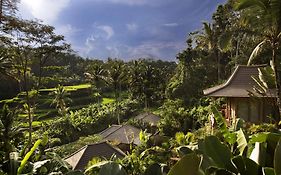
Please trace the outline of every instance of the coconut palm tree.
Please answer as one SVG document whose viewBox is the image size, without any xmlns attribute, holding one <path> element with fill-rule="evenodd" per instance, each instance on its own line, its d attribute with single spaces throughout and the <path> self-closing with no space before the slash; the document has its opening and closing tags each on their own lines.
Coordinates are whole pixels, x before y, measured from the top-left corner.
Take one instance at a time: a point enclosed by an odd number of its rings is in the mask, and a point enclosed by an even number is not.
<svg viewBox="0 0 281 175">
<path fill-rule="evenodd" d="M 115 60 L 110 60 L 108 61 L 108 65 L 110 66 L 106 71 L 106 76 L 104 79 L 107 84 L 113 88 L 114 92 L 115 100 L 118 101 L 119 101 L 121 89 L 122 84 L 125 80 L 126 76 L 125 65 L 123 61 L 114 59 Z"/>
<path fill-rule="evenodd" d="M 103 82 L 105 78 L 104 73 L 105 75 L 105 70 L 103 66 L 103 63 L 101 62 L 94 62 L 87 67 L 87 72 L 84 73 L 84 74 L 88 80 L 89 79 L 98 89 L 101 87 L 102 83 Z"/>
<path fill-rule="evenodd" d="M 220 52 L 218 46 L 218 37 L 216 32 L 215 31 L 215 30 L 210 23 L 203 22 L 203 34 L 199 35 L 198 35 L 197 39 L 198 43 L 198 47 L 203 49 L 207 49 L 210 53 L 211 58 L 212 58 L 216 59 L 217 65 L 217 78 L 219 82 L 220 80 L 221 69 L 220 60 Z"/>
<path fill-rule="evenodd" d="M 53 93 L 55 96 L 55 97 L 52 102 L 51 105 L 55 104 L 57 109 L 58 109 L 59 114 L 64 117 L 65 117 L 68 111 L 67 105 L 66 105 L 65 101 L 71 101 L 71 99 L 66 96 L 70 94 L 65 90 L 65 88 L 63 86 L 59 85 L 58 86 L 53 92 Z"/>
<path fill-rule="evenodd" d="M 130 91 L 133 98 L 140 99 L 142 94 L 143 76 L 142 76 L 144 64 L 144 60 L 134 60 L 129 67 L 129 76 L 128 80 L 129 86 Z"/>
<path fill-rule="evenodd" d="M 106 71 L 106 76 L 104 79 L 107 85 L 111 86 L 112 87 L 114 91 L 114 95 L 117 107 L 116 115 L 118 120 L 118 124 L 122 123 L 121 122 L 120 115 L 120 104 L 119 102 L 121 101 L 120 94 L 122 91 L 122 82 L 123 84 L 126 78 L 126 68 L 124 62 L 120 60 L 114 59 L 115 60 L 109 59 L 107 63 L 109 67 Z"/>
<path fill-rule="evenodd" d="M 260 33 L 263 39 L 255 48 L 252 53 L 247 64 L 250 65 L 252 61 L 260 50 L 262 48 L 265 46 L 270 47 L 272 53 L 271 56 L 271 60 L 273 67 L 274 71 L 276 88 L 277 92 L 277 104 L 279 109 L 279 113 L 281 117 L 281 82 L 280 77 L 281 79 L 280 73 L 281 69 L 280 64 L 281 58 L 277 54 L 280 48 L 281 38 L 281 0 L 238 0 L 236 7 L 237 10 L 241 10 L 246 9 L 251 10 L 251 16 L 252 20 L 257 20 L 257 26 L 260 30 Z"/>
</svg>

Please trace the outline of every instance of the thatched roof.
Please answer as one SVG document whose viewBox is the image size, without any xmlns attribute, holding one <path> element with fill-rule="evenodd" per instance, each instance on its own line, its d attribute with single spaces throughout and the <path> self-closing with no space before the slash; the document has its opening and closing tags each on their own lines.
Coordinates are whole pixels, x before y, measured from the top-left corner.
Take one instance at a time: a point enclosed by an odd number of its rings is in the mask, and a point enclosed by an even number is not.
<svg viewBox="0 0 281 175">
<path fill-rule="evenodd" d="M 95 157 L 97 157 L 109 159 L 113 156 L 111 155 L 116 155 L 117 158 L 123 158 L 125 155 L 122 151 L 117 148 L 114 147 L 106 142 L 102 142 L 100 143 L 99 143 L 87 145 L 81 148 L 69 156 L 65 158 L 65 161 L 69 163 L 73 168 L 75 170 L 84 170 L 84 169 L 88 162 L 94 158 Z"/>
<path fill-rule="evenodd" d="M 100 135 L 102 136 L 103 140 L 106 140 L 115 142 L 120 143 L 129 144 L 133 142 L 134 144 L 139 145 L 139 143 L 140 145 L 139 134 L 141 130 L 131 125 L 125 124 L 127 125 L 113 125 L 101 132 Z"/>
<path fill-rule="evenodd" d="M 134 119 L 138 120 L 151 124 L 152 126 L 156 126 L 160 120 L 161 118 L 158 116 L 152 113 L 146 112 L 147 113 L 142 113 L 135 117 Z"/>
<path fill-rule="evenodd" d="M 265 65 L 261 65 L 249 66 L 239 65 L 235 70 L 228 80 L 223 84 L 207 89 L 204 90 L 204 95 L 214 97 L 250 97 L 250 93 L 248 92 L 254 92 L 252 87 L 256 86 L 256 82 L 254 81 L 252 77 L 254 76 L 258 76 L 259 75 L 258 68 L 259 68 L 265 67 Z M 270 90 L 268 94 L 268 96 L 274 97 L 275 95 L 274 90 Z"/>
</svg>

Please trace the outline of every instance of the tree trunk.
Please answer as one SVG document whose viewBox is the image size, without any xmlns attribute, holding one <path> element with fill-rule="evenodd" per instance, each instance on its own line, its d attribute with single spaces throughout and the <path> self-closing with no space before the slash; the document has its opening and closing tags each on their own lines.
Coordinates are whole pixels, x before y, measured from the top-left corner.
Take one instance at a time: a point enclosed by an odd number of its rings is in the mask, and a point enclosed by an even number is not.
<svg viewBox="0 0 281 175">
<path fill-rule="evenodd" d="M 22 66 L 24 66 L 23 77 L 24 83 L 23 81 L 24 85 L 24 90 L 26 94 L 27 114 L 28 112 L 28 122 L 29 126 L 28 133 L 29 133 L 27 146 L 27 150 L 25 150 L 26 152 L 31 148 L 32 138 L 32 122 L 33 120 L 31 112 L 31 100 L 30 100 L 28 84 L 27 69 L 28 60 L 27 59 L 25 55 L 25 60 L 23 61 L 24 65 Z"/>
<path fill-rule="evenodd" d="M 42 61 L 40 58 L 39 68 L 39 72 L 38 83 L 37 81 L 38 85 L 37 83 L 37 90 L 36 88 L 38 94 L 41 84 L 42 74 L 43 66 Z"/>
<path fill-rule="evenodd" d="M 281 96 L 280 98 L 281 92 L 281 84 L 279 71 L 280 69 L 280 64 L 279 66 L 280 62 L 277 59 L 276 50 L 277 52 L 276 44 L 277 43 L 273 42 L 272 49 L 272 60 L 274 69 L 275 79 L 276 84 L 275 85 L 277 97 L 277 102 L 279 117 L 281 116 Z"/>
<path fill-rule="evenodd" d="M 218 49 L 215 48 L 214 52 L 213 52 L 215 59 L 216 57 L 217 67 L 217 82 L 219 82 L 221 78 L 221 73 L 220 58 L 220 54 L 218 50 Z"/>
</svg>

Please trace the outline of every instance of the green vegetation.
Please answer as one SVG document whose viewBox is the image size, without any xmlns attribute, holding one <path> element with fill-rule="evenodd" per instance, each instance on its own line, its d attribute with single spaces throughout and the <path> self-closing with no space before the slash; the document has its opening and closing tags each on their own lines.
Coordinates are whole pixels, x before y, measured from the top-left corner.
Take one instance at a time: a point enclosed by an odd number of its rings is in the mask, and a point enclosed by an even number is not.
<svg viewBox="0 0 281 175">
<path fill-rule="evenodd" d="M 280 175 L 281 146 L 280 115 L 270 116 L 269 123 L 253 124 L 238 118 L 230 122 L 226 120 L 221 112 L 225 99 L 215 100 L 203 97 L 202 90 L 225 81 L 238 64 L 269 64 L 270 68 L 260 69 L 259 76 L 252 78 L 259 84 L 258 93 L 264 95 L 269 88 L 277 89 L 277 97 L 272 105 L 280 113 L 281 109 L 280 94 L 281 52 L 280 48 L 281 36 L 281 0 L 229 0 L 223 5 L 219 5 L 210 22 L 203 22 L 201 29 L 188 35 L 186 48 L 177 54 L 177 63 L 146 58 L 129 61 L 109 58 L 105 61 L 83 58 L 74 54 L 62 36 L 55 35 L 53 27 L 43 24 L 39 21 L 30 21 L 17 18 L 13 13 L 17 3 L 7 6 L 8 0 L 3 0 L 0 4 L 0 41 L 1 45 L 0 52 L 0 129 L 0 174 L 86 174 L 159 175 L 204 174 L 209 175 L 224 174 L 257 175 Z M 97 134 L 113 124 L 126 124 L 141 128 L 140 137 L 141 144 L 137 146 L 129 145 L 130 149 L 122 160 L 113 157 L 109 160 L 94 157 L 85 171 L 75 171 L 60 157 L 65 157 L 85 145 L 101 141 Z M 161 117 L 157 126 L 131 119 L 142 112 L 153 112 Z"/>
<path fill-rule="evenodd" d="M 59 155 L 64 157 L 73 153 L 81 148 L 86 145 L 89 144 L 95 143 L 101 140 L 99 137 L 99 135 L 93 135 L 85 137 L 80 137 L 77 141 L 66 144 L 56 147 L 53 148 L 55 152 Z"/>
<path fill-rule="evenodd" d="M 102 101 L 103 104 L 107 104 L 115 102 L 115 100 L 111 98 L 103 98 Z"/>
</svg>

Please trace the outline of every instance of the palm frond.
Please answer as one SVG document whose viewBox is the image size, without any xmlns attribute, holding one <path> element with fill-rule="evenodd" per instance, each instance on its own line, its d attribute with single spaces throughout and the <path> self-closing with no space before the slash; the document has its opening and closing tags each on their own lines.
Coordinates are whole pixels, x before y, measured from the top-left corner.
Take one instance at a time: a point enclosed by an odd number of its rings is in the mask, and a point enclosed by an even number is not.
<svg viewBox="0 0 281 175">
<path fill-rule="evenodd" d="M 260 79 L 266 87 L 267 89 L 271 89 L 275 88 L 275 77 L 274 72 L 272 67 L 264 67 L 266 68 L 261 68 L 257 69 L 259 70 L 259 77 Z"/>
<path fill-rule="evenodd" d="M 260 51 L 260 50 L 262 47 L 267 41 L 266 39 L 264 40 L 256 46 L 252 53 L 251 54 L 247 64 L 249 66 L 255 57 L 257 56 Z"/>
<path fill-rule="evenodd" d="M 260 0 L 238 0 L 237 3 L 236 3 L 234 8 L 237 10 L 241 10 L 256 6 L 257 6 L 263 9 L 264 10 L 268 9 L 267 8 L 266 2 L 268 1 Z"/>
<path fill-rule="evenodd" d="M 231 47 L 230 46 L 232 40 L 233 34 L 233 33 L 234 32 L 230 31 L 228 32 L 222 33 L 224 34 L 220 36 L 219 39 L 219 43 L 218 43 L 220 50 L 224 51 L 228 51 Z"/>
<path fill-rule="evenodd" d="M 274 22 L 277 28 L 277 33 L 278 31 L 280 36 L 281 28 L 281 1 L 279 0 L 271 0 L 270 6 L 271 8 L 271 14 L 273 18 L 273 22 Z"/>
<path fill-rule="evenodd" d="M 205 22 L 203 22 L 204 32 L 209 36 L 213 35 L 212 34 L 212 30 L 209 23 Z"/>
<path fill-rule="evenodd" d="M 277 37 L 279 41 L 280 39 L 281 41 L 281 32 L 280 32 Z"/>
</svg>

